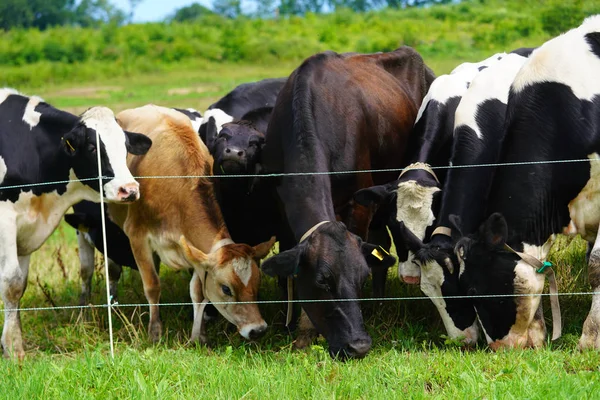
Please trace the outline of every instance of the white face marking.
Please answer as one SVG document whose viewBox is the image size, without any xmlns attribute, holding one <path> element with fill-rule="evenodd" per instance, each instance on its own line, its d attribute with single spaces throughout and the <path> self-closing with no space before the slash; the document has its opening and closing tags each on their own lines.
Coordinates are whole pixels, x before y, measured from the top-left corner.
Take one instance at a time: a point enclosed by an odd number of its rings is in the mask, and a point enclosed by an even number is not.
<svg viewBox="0 0 600 400">
<path fill-rule="evenodd" d="M 593 16 L 586 19 L 582 25 L 548 41 L 532 53 L 527 63 L 523 67 L 513 83 L 513 89 L 517 92 L 534 83 L 541 82 L 557 82 L 567 85 L 579 99 L 591 101 L 600 91 L 600 80 L 595 78 L 600 70 L 600 58 L 592 52 L 584 36 L 589 33 L 600 31 L 600 16 Z"/>
<path fill-rule="evenodd" d="M 590 160 L 590 177 L 588 181 L 577 197 L 569 202 L 569 210 L 571 221 L 565 233 L 572 234 L 580 234 L 583 238 L 589 242 L 594 242 L 596 238 L 600 221 L 600 156 L 597 152 L 587 156 Z"/>
<path fill-rule="evenodd" d="M 226 123 L 232 122 L 234 118 L 220 109 L 210 109 L 205 112 L 202 120 L 207 122 L 212 116 L 215 120 L 218 134 L 221 130 L 223 125 Z"/>
<path fill-rule="evenodd" d="M 105 107 L 94 107 L 83 113 L 82 120 L 86 127 L 96 130 L 99 135 L 101 141 L 104 145 L 109 161 L 114 173 L 114 178 L 104 185 L 104 192 L 107 201 L 119 201 L 118 195 L 120 187 L 127 185 L 133 185 L 139 187 L 128 168 L 126 163 L 127 151 L 125 145 L 125 135 L 123 131 L 116 121 L 114 114 L 111 110 Z"/>
<path fill-rule="evenodd" d="M 2 88 L 4 89 L 0 89 L 0 104 L 4 102 L 10 95 L 17 95 L 20 93 L 16 90 L 11 88 Z"/>
<path fill-rule="evenodd" d="M 477 123 L 477 113 L 479 106 L 485 101 L 491 99 L 497 99 L 505 104 L 507 103 L 510 86 L 514 78 L 527 59 L 516 54 L 508 54 L 501 60 L 480 72 L 473 80 L 470 87 L 463 96 L 455 114 L 455 133 L 457 127 L 465 125 L 473 129 L 478 138 L 482 139 L 483 135 Z"/>
<path fill-rule="evenodd" d="M 22 120 L 30 126 L 30 129 L 32 129 L 40 122 L 41 113 L 35 111 L 36 106 L 44 100 L 36 96 L 31 96 L 29 100 L 24 111 L 24 116 L 23 114 Z"/>
<path fill-rule="evenodd" d="M 5 162 L 1 155 L 0 158 L 0 184 L 2 183 L 7 172 L 7 167 Z"/>
<path fill-rule="evenodd" d="M 252 261 L 248 258 L 234 258 L 232 262 L 233 269 L 236 274 L 244 285 L 247 286 L 252 276 Z"/>
</svg>

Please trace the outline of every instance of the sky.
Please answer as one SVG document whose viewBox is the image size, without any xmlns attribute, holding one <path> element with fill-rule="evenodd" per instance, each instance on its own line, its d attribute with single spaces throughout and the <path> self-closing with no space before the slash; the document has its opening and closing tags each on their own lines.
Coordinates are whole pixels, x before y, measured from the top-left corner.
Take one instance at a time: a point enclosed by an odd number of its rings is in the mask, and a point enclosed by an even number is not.
<svg viewBox="0 0 600 400">
<path fill-rule="evenodd" d="M 142 0 L 135 10 L 133 21 L 136 22 L 142 22 L 163 20 L 166 17 L 171 14 L 177 9 L 191 4 L 197 2 L 210 8 L 212 1 L 210 0 Z M 118 7 L 129 13 L 129 0 L 111 0 L 112 3 Z"/>
</svg>

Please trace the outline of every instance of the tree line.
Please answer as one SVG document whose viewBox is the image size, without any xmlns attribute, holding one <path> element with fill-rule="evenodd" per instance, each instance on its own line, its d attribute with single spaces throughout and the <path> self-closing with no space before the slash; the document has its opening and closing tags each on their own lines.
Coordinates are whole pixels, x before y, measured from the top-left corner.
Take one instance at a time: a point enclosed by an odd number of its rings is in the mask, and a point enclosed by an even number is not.
<svg viewBox="0 0 600 400">
<path fill-rule="evenodd" d="M 143 0 L 129 0 L 129 10 L 123 10 L 117 7 L 108 0 L 1 0 L 0 5 L 0 29 L 7 30 L 14 28 L 36 28 L 42 30 L 55 26 L 68 26 L 97 27 L 108 24 L 119 26 L 131 23 L 135 9 Z M 253 7 L 248 10 L 243 10 L 241 0 L 213 0 L 210 8 L 197 3 L 177 9 L 172 15 L 165 16 L 165 22 L 180 22 L 193 21 L 208 15 L 217 15 L 229 18 L 244 16 L 252 18 L 273 18 L 281 16 L 303 15 L 309 12 L 318 13 L 337 10 L 343 8 L 359 12 L 386 7 L 395 8 L 418 7 L 435 4 L 453 3 L 458 0 L 252 0 Z"/>
</svg>

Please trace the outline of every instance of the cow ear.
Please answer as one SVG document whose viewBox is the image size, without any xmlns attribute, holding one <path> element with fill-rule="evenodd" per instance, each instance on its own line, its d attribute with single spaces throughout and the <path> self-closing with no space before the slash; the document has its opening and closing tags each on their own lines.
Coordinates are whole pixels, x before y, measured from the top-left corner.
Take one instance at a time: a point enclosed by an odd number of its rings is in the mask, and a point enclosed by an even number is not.
<svg viewBox="0 0 600 400">
<path fill-rule="evenodd" d="M 127 138 L 126 145 L 127 151 L 132 154 L 137 155 L 143 155 L 147 153 L 151 147 L 152 143 L 151 139 L 145 135 L 128 131 L 124 131 Z"/>
<path fill-rule="evenodd" d="M 216 121 L 214 117 L 210 117 L 205 125 L 206 132 L 205 135 L 205 142 L 208 149 L 211 154 L 213 154 L 214 147 L 218 134 L 217 128 Z"/>
<path fill-rule="evenodd" d="M 86 126 L 82 124 L 78 124 L 78 125 L 65 135 L 61 139 L 61 145 L 63 149 L 68 155 L 73 156 L 77 154 L 78 150 L 81 146 L 85 137 Z"/>
<path fill-rule="evenodd" d="M 393 266 L 396 262 L 396 258 L 392 256 L 385 250 L 380 246 L 374 245 L 369 243 L 363 242 L 361 245 L 361 250 L 365 259 L 370 267 L 373 266 L 389 267 Z"/>
<path fill-rule="evenodd" d="M 483 238 L 486 244 L 490 248 L 502 248 L 506 242 L 508 234 L 508 229 L 506 221 L 504 217 L 499 213 L 494 213 L 485 221 L 482 227 L 483 232 Z"/>
<path fill-rule="evenodd" d="M 374 186 L 357 191 L 354 195 L 354 201 L 364 206 L 369 206 L 373 204 L 381 205 L 390 202 L 395 193 L 394 186 L 391 184 L 384 185 L 380 185 Z"/>
<path fill-rule="evenodd" d="M 272 236 L 269 241 L 267 241 L 253 247 L 254 253 L 254 257 L 258 259 L 262 259 L 267 256 L 271 249 L 274 245 L 276 241 L 276 237 Z"/>
<path fill-rule="evenodd" d="M 421 240 L 409 229 L 405 225 L 401 220 L 398 224 L 398 232 L 400 237 L 411 252 L 416 253 L 422 249 L 425 246 Z"/>
<path fill-rule="evenodd" d="M 205 261 L 210 257 L 199 249 L 198 249 L 188 242 L 186 238 L 182 235 L 180 238 L 180 243 L 184 251 L 185 255 L 188 260 L 194 264 L 201 264 L 205 265 Z"/>
<path fill-rule="evenodd" d="M 303 245 L 298 245 L 293 248 L 280 253 L 269 258 L 262 263 L 261 268 L 264 273 L 270 276 L 277 276 L 286 277 L 294 275 L 298 271 L 300 259 L 304 249 Z"/>
</svg>

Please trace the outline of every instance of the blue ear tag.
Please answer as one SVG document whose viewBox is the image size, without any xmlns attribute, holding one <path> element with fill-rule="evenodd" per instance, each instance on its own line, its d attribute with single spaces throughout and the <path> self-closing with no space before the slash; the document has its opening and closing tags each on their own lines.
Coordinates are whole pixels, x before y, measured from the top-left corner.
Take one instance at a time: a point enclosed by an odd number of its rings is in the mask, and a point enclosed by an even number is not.
<svg viewBox="0 0 600 400">
<path fill-rule="evenodd" d="M 553 266 L 553 264 L 551 262 L 547 261 L 546 260 L 538 270 L 535 271 L 538 273 L 542 273 L 548 268 L 552 268 Z"/>
</svg>

